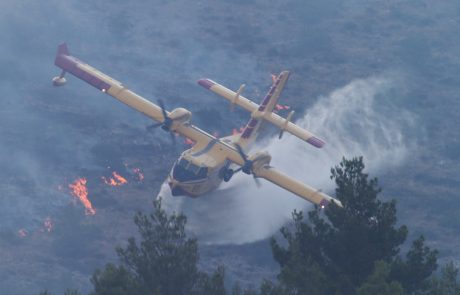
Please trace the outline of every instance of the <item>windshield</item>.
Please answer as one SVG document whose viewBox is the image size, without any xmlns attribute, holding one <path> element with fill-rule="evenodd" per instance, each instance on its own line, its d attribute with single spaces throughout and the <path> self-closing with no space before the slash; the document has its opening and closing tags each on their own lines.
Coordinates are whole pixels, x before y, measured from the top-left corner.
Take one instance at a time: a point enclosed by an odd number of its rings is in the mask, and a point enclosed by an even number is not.
<svg viewBox="0 0 460 295">
<path fill-rule="evenodd" d="M 209 168 L 205 167 L 198 166 L 187 160 L 183 158 L 181 158 L 175 165 L 173 169 L 173 178 L 180 182 L 198 180 L 202 179 L 207 177 L 208 169 Z"/>
</svg>

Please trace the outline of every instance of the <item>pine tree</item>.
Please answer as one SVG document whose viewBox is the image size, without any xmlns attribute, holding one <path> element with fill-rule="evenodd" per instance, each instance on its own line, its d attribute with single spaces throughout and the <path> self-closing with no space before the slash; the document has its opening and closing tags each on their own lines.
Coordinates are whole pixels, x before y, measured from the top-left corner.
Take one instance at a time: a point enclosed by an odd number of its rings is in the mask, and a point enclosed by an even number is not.
<svg viewBox="0 0 460 295">
<path fill-rule="evenodd" d="M 370 179 L 364 171 L 365 166 L 362 157 L 349 160 L 343 159 L 340 164 L 331 170 L 331 177 L 337 185 L 336 197 L 343 203 L 344 209 L 333 204 L 323 211 L 317 207 L 308 214 L 308 220 L 304 220 L 302 212 L 293 212 L 293 227 L 283 227 L 281 232 L 288 245 L 284 247 L 274 239 L 271 242 L 275 260 L 281 265 L 281 272 L 278 278 L 281 286 L 303 293 L 314 294 L 356 294 L 356 290 L 368 277 L 372 272 L 377 261 L 384 261 L 391 262 L 398 253 L 407 236 L 407 228 L 403 226 L 396 227 L 396 204 L 394 200 L 384 202 L 378 199 L 378 195 L 381 191 L 376 178 Z"/>
<path fill-rule="evenodd" d="M 405 295 L 404 291 L 400 283 L 395 281 L 387 282 L 389 281 L 390 267 L 388 264 L 382 261 L 377 261 L 373 272 L 363 284 L 359 287 L 357 291 L 357 295 Z"/>
<path fill-rule="evenodd" d="M 407 252 L 405 261 L 398 257 L 393 262 L 391 274 L 391 278 L 397 280 L 401 283 L 408 294 L 418 294 L 418 292 L 424 291 L 429 288 L 429 279 L 432 274 L 437 268 L 437 250 L 432 250 L 427 246 L 425 244 L 425 240 L 423 236 L 421 236 L 413 242 L 411 249 Z"/>
<path fill-rule="evenodd" d="M 431 280 L 429 290 L 427 295 L 460 295 L 460 284 L 457 280 L 458 274 L 458 269 L 454 266 L 453 262 L 449 262 L 441 269 L 441 273 L 439 278 L 434 276 Z"/>
<path fill-rule="evenodd" d="M 183 214 L 173 214 L 168 216 L 161 206 L 161 200 L 154 201 L 154 213 L 147 215 L 139 212 L 135 217 L 134 221 L 138 228 L 140 236 L 139 242 L 134 238 L 129 238 L 126 248 L 118 247 L 116 251 L 122 263 L 119 267 L 109 263 L 103 271 L 97 270 L 94 274 L 91 281 L 94 286 L 93 295 L 124 294 L 128 295 L 147 294 L 175 295 L 186 294 L 225 294 L 224 281 L 224 269 L 220 268 L 211 276 L 197 269 L 197 264 L 199 260 L 198 247 L 196 239 L 187 238 L 185 230 L 186 218 Z"/>
</svg>

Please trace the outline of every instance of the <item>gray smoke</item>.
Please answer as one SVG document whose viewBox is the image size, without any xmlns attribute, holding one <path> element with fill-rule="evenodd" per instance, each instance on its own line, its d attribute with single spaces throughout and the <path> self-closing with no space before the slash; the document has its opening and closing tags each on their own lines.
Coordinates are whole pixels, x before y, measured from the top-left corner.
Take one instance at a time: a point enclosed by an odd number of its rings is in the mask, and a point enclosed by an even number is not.
<svg viewBox="0 0 460 295">
<path fill-rule="evenodd" d="M 367 170 L 374 175 L 388 169 L 393 169 L 402 164 L 413 147 L 405 137 L 404 131 L 413 121 L 413 116 L 405 110 L 398 109 L 392 105 L 391 91 L 396 84 L 389 78 L 381 76 L 355 80 L 324 97 L 320 97 L 315 105 L 300 119 L 296 123 L 324 139 L 327 143 L 323 149 L 317 149 L 288 134 L 280 141 L 276 136 L 252 150 L 268 150 L 273 158 L 271 165 L 308 184 L 334 195 L 334 184 L 330 178 L 330 168 L 338 164 L 343 157 L 363 156 L 367 165 Z M 243 173 L 234 177 L 231 182 L 223 184 L 218 191 L 197 199 L 181 197 L 176 198 L 171 196 L 168 188 L 165 184 L 159 194 L 163 198 L 167 208 L 177 211 L 183 211 L 189 218 L 189 229 L 203 241 L 209 243 L 246 243 L 266 238 L 272 235 L 284 224 L 288 221 L 294 209 L 309 210 L 312 205 L 290 193 L 264 180 L 261 188 L 257 188 L 252 179 Z"/>
</svg>

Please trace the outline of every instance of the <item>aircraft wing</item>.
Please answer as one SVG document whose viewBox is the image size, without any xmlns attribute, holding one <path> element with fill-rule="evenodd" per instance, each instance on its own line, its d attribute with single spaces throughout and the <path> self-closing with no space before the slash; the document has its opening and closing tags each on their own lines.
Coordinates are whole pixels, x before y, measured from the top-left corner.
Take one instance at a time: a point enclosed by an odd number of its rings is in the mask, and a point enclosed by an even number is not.
<svg viewBox="0 0 460 295">
<path fill-rule="evenodd" d="M 155 104 L 130 90 L 118 81 L 103 73 L 74 57 L 70 55 L 66 43 L 59 45 L 55 61 L 55 65 L 62 69 L 63 73 L 60 78 L 63 78 L 64 73 L 69 73 L 84 81 L 105 93 L 113 97 L 134 109 L 144 114 L 154 120 L 162 123 L 164 120 L 161 108 Z M 197 127 L 187 123 L 175 125 L 172 131 L 176 132 L 186 137 L 191 139 L 201 145 L 206 145 L 212 140 L 216 138 Z M 170 112 L 165 112 L 169 116 Z M 57 84 L 54 85 L 63 85 Z"/>
<path fill-rule="evenodd" d="M 323 207 L 327 206 L 329 203 L 334 202 L 337 206 L 343 207 L 340 201 L 331 197 L 324 193 L 296 180 L 280 171 L 272 167 L 268 166 L 264 166 L 254 171 L 254 172 L 257 177 L 261 177 L 289 191 L 306 200 Z"/>
<path fill-rule="evenodd" d="M 198 84 L 207 89 L 227 99 L 233 104 L 237 104 L 246 110 L 251 113 L 251 117 L 256 119 L 260 118 L 271 123 L 281 129 L 282 133 L 285 131 L 314 146 L 320 148 L 324 146 L 325 142 L 314 134 L 295 124 L 289 121 L 294 113 L 292 112 L 286 119 L 272 112 L 274 105 L 277 101 L 280 94 L 286 83 L 289 76 L 289 71 L 283 71 L 278 77 L 271 89 L 260 106 L 240 94 L 245 85 L 241 86 L 239 90 L 235 92 L 225 87 L 210 79 L 202 79 L 198 81 Z"/>
<path fill-rule="evenodd" d="M 252 163 L 253 169 L 252 173 L 257 177 L 263 178 L 281 187 L 306 200 L 322 207 L 324 207 L 333 202 L 342 208 L 341 202 L 320 191 L 309 186 L 268 165 L 271 158 L 267 153 L 266 155 L 261 157 L 255 156 L 253 159 L 250 155 L 249 159 Z M 240 166 L 244 166 L 245 162 L 240 153 L 235 146 L 220 141 L 220 151 L 226 155 L 227 159 Z M 260 163 L 258 160 L 259 157 Z"/>
<path fill-rule="evenodd" d="M 198 84 L 207 89 L 225 98 L 231 102 L 240 106 L 250 112 L 256 111 L 259 107 L 257 104 L 243 96 L 239 93 L 245 88 L 243 84 L 238 92 L 238 93 L 231 90 L 215 82 L 210 79 L 202 79 L 198 80 Z"/>
</svg>

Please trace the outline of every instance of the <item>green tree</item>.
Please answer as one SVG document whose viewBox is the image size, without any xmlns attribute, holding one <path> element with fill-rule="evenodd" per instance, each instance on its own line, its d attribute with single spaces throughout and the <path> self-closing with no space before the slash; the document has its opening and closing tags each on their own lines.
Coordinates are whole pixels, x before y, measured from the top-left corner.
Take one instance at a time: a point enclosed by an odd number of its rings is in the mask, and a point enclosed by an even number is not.
<svg viewBox="0 0 460 295">
<path fill-rule="evenodd" d="M 428 295 L 460 295 L 460 285 L 457 280 L 458 274 L 458 269 L 454 266 L 453 262 L 449 262 L 441 269 L 441 273 L 439 279 L 438 277 L 434 277 L 431 279 L 430 286 L 428 293 Z"/>
<path fill-rule="evenodd" d="M 161 200 L 154 201 L 154 212 L 148 215 L 139 213 L 135 216 L 134 221 L 138 228 L 140 236 L 139 242 L 134 238 L 130 238 L 125 248 L 117 247 L 116 251 L 123 265 L 117 266 L 110 264 L 106 265 L 105 269 L 96 271 L 91 280 L 94 287 L 93 295 L 120 294 L 136 295 L 141 294 L 158 294 L 165 295 L 172 294 L 176 295 L 185 294 L 225 294 L 224 281 L 224 268 L 219 268 L 211 277 L 207 274 L 198 270 L 197 265 L 199 258 L 197 240 L 189 238 L 185 234 L 186 217 L 182 214 L 173 214 L 168 216 L 161 206 Z"/>
<path fill-rule="evenodd" d="M 396 227 L 396 202 L 393 200 L 385 202 L 379 200 L 378 195 L 381 191 L 376 178 L 370 179 L 364 171 L 365 166 L 361 157 L 349 160 L 345 159 L 337 166 L 331 169 L 331 177 L 337 185 L 336 196 L 343 204 L 343 209 L 331 203 L 324 211 L 317 207 L 308 214 L 308 220 L 304 222 L 302 213 L 294 212 L 292 227 L 282 227 L 281 234 L 288 244 L 285 248 L 274 239 L 271 240 L 274 257 L 281 267 L 281 271 L 278 277 L 280 286 L 302 293 L 315 294 L 356 294 L 356 290 L 368 277 L 373 271 L 375 262 L 380 261 L 391 262 L 405 240 L 407 235 L 407 226 Z"/>
<path fill-rule="evenodd" d="M 373 272 L 361 286 L 357 289 L 357 295 L 401 295 L 405 294 L 403 289 L 400 283 L 395 281 L 388 282 L 389 278 L 390 270 L 390 266 L 385 262 L 381 261 L 377 261 Z"/>
<path fill-rule="evenodd" d="M 133 274 L 127 271 L 124 266 L 117 266 L 110 263 L 105 266 L 104 270 L 96 270 L 91 278 L 91 282 L 94 287 L 94 292 L 91 294 L 104 295 L 134 295 L 140 293 L 140 287 L 138 284 L 138 282 Z"/>
<path fill-rule="evenodd" d="M 404 262 L 399 256 L 394 260 L 392 268 L 391 278 L 399 280 L 408 294 L 416 294 L 429 288 L 429 279 L 432 274 L 437 268 L 437 251 L 432 249 L 425 245 L 425 240 L 423 236 L 421 236 L 414 241 L 411 248 L 406 255 L 406 259 Z"/>
</svg>

